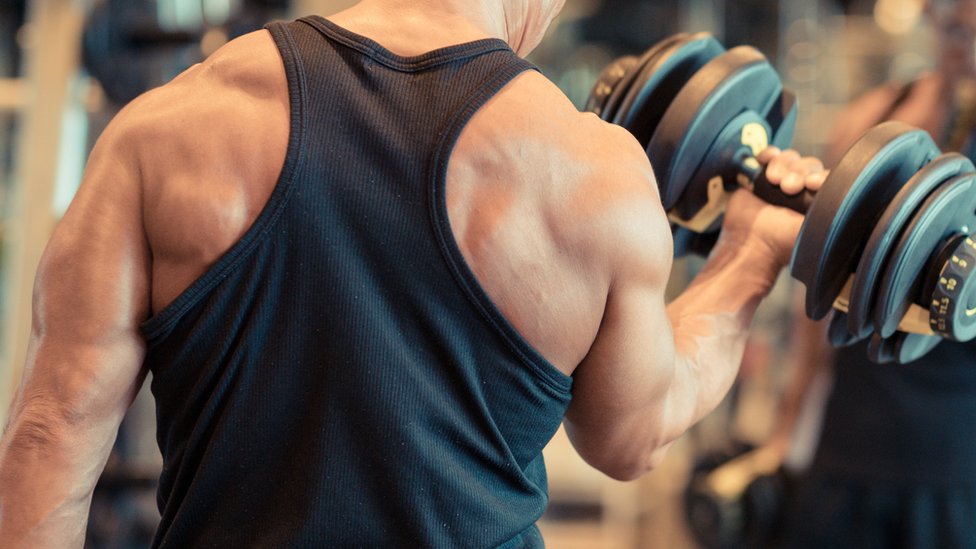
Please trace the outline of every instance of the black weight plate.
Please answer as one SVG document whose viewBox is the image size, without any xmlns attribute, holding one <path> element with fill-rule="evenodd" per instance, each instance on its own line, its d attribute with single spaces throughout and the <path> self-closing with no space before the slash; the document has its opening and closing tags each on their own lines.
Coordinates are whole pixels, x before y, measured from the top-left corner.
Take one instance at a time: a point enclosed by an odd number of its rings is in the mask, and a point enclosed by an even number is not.
<svg viewBox="0 0 976 549">
<path fill-rule="evenodd" d="M 684 190 L 705 160 L 712 143 L 732 119 L 746 111 L 751 111 L 763 116 L 781 101 L 782 87 L 779 77 L 761 53 L 749 46 L 741 46 L 730 50 L 712 60 L 699 70 L 680 91 L 663 116 L 647 147 L 647 152 L 655 171 L 665 209 L 670 210 L 677 204 Z"/>
<path fill-rule="evenodd" d="M 867 355 L 870 360 L 878 364 L 887 364 L 895 361 L 895 342 L 894 338 L 883 338 L 876 334 L 872 334 L 867 351 Z"/>
<path fill-rule="evenodd" d="M 820 320 L 831 310 L 833 303 L 855 268 L 871 231 L 887 205 L 903 185 L 923 166 L 940 153 L 928 133 L 899 122 L 886 122 L 870 130 L 849 149 L 825 181 L 805 217 L 791 259 L 791 275 L 806 286 L 806 313 L 811 319 Z"/>
<path fill-rule="evenodd" d="M 835 347 L 846 347 L 864 339 L 864 337 L 860 337 L 850 333 L 847 329 L 847 315 L 841 311 L 837 310 L 833 310 L 828 325 L 827 335 L 829 343 Z"/>
<path fill-rule="evenodd" d="M 850 333 L 865 337 L 873 331 L 871 315 L 878 282 L 884 271 L 884 265 L 891 250 L 898 241 L 902 230 L 923 202 L 936 187 L 947 180 L 966 172 L 976 171 L 971 161 L 959 153 L 947 153 L 937 158 L 922 168 L 903 186 L 887 206 L 869 238 L 857 266 L 849 300 L 848 329 Z"/>
<path fill-rule="evenodd" d="M 602 118 L 609 97 L 619 84 L 628 71 L 634 67 L 639 59 L 635 56 L 624 56 L 616 59 L 604 68 L 598 77 L 585 106 L 585 111 L 593 113 Z"/>
<path fill-rule="evenodd" d="M 642 68 L 648 61 L 652 59 L 665 48 L 673 43 L 686 37 L 689 33 L 680 33 L 664 39 L 653 45 L 640 55 L 635 63 L 628 68 L 613 89 L 605 102 L 601 117 L 605 121 L 612 121 L 628 92 Z"/>
<path fill-rule="evenodd" d="M 976 173 L 969 173 L 950 179 L 937 188 L 923 203 L 916 214 L 905 228 L 901 237 L 891 254 L 880 285 L 874 311 L 874 326 L 883 338 L 893 335 L 912 302 L 919 302 L 928 308 L 930 295 L 921 296 L 921 289 L 930 260 L 944 241 L 955 233 L 969 233 L 976 225 Z"/>
<path fill-rule="evenodd" d="M 663 48 L 643 65 L 633 83 L 628 89 L 619 109 L 615 113 L 613 122 L 622 126 L 629 130 L 645 148 L 666 110 L 683 86 L 710 60 L 725 52 L 725 48 L 709 33 L 698 33 L 680 38 Z"/>
<path fill-rule="evenodd" d="M 959 247 L 960 243 L 964 242 L 968 235 L 961 233 L 951 236 L 941 243 L 938 248 L 927 263 L 922 289 L 923 292 L 922 297 L 926 295 L 924 292 L 932 292 L 936 287 L 939 282 L 946 264 L 952 257 Z"/>
<path fill-rule="evenodd" d="M 882 338 L 878 333 L 872 334 L 867 351 L 869 359 L 878 364 L 885 364 L 889 363 L 906 364 L 917 360 L 932 350 L 942 341 L 941 337 L 906 333 L 902 332 L 897 332 L 890 337 Z"/>
<path fill-rule="evenodd" d="M 930 323 L 933 330 L 947 338 L 957 341 L 969 341 L 976 338 L 976 275 L 976 242 L 973 235 L 961 234 L 949 241 L 946 247 L 949 253 L 941 256 L 935 266 L 937 270 L 934 280 L 927 283 L 923 290 L 931 293 L 930 312 Z"/>
<path fill-rule="evenodd" d="M 770 117 L 777 119 L 780 125 L 777 131 L 773 131 L 768 118 L 763 118 L 756 112 L 746 111 L 732 119 L 713 141 L 697 171 L 682 193 L 679 201 L 669 213 L 686 220 L 695 219 L 707 207 L 717 207 L 711 201 L 717 198 L 713 195 L 713 181 L 717 177 L 720 188 L 735 188 L 738 184 L 736 180 L 741 168 L 737 160 L 753 155 L 754 147 L 762 146 L 762 140 L 758 138 L 760 131 L 765 134 L 765 139 L 772 137 L 772 145 L 782 146 L 792 138 L 796 110 L 791 91 L 785 90 L 782 95 L 784 100 L 774 109 L 778 113 Z M 718 212 L 719 216 L 703 232 L 719 232 L 723 212 Z M 774 187 L 771 198 L 772 203 L 786 204 L 778 200 L 788 197 Z M 704 248 L 699 247 L 695 253 L 707 256 L 712 246 Z M 759 196 L 762 188 L 758 187 L 753 191 Z M 717 239 L 713 237 L 706 242 L 714 243 Z M 784 114 L 781 109 L 789 109 Z M 702 224 L 696 220 L 695 225 Z"/>
</svg>

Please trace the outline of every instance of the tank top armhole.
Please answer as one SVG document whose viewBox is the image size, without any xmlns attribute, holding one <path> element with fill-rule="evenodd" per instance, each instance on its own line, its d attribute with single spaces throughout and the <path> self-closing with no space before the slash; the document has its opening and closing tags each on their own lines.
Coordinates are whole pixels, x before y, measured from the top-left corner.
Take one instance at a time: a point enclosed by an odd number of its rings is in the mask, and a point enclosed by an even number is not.
<svg viewBox="0 0 976 549">
<path fill-rule="evenodd" d="M 288 201 L 293 182 L 301 172 L 304 157 L 302 153 L 305 128 L 305 116 L 304 101 L 306 84 L 300 58 L 297 54 L 294 39 L 286 22 L 273 22 L 266 26 L 278 49 L 284 65 L 289 93 L 290 128 L 285 160 L 275 187 L 263 209 L 250 227 L 239 240 L 226 251 L 220 258 L 173 301 L 139 326 L 149 348 L 161 343 L 181 318 L 196 304 L 205 297 L 231 272 L 254 251 L 274 226 Z"/>
<path fill-rule="evenodd" d="M 446 184 L 448 163 L 461 133 L 473 117 L 491 98 L 516 77 L 529 70 L 538 70 L 528 62 L 510 63 L 470 96 L 447 125 L 433 160 L 430 205 L 434 231 L 439 246 L 449 268 L 469 300 L 513 352 L 536 376 L 558 395 L 569 395 L 572 385 L 572 377 L 565 374 L 553 365 L 520 334 L 503 315 L 477 279 L 464 257 L 453 235 L 447 211 L 446 194 Z"/>
</svg>

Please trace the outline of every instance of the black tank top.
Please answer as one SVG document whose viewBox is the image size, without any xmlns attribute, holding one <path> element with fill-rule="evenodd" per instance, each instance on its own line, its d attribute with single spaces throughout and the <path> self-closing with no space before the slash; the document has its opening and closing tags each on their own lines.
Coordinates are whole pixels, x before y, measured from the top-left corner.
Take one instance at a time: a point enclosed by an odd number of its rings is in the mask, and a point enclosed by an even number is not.
<svg viewBox="0 0 976 549">
<path fill-rule="evenodd" d="M 291 102 L 291 134 L 284 168 L 274 192 L 253 226 L 207 273 L 143 327 L 157 406 L 158 442 L 165 460 L 157 499 L 162 518 L 154 543 L 156 547 L 443 547 L 542 546 L 536 523 L 548 502 L 542 450 L 560 424 L 570 398 L 571 381 L 524 341 L 494 306 L 465 263 L 449 227 L 444 193 L 447 163 L 458 136 L 473 114 L 515 76 L 532 67 L 500 40 L 481 40 L 406 58 L 316 16 L 268 26 L 284 60 Z"/>
</svg>

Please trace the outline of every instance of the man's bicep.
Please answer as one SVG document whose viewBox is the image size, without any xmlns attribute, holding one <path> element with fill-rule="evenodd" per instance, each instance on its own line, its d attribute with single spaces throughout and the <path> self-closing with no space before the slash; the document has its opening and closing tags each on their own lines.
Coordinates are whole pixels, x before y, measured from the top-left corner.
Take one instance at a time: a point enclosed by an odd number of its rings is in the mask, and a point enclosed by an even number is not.
<svg viewBox="0 0 976 549">
<path fill-rule="evenodd" d="M 647 203 L 623 213 L 620 235 L 606 246 L 613 246 L 618 257 L 600 328 L 588 353 L 574 374 L 574 394 L 566 420 L 567 431 L 580 454 L 594 466 L 615 477 L 628 477 L 632 471 L 645 469 L 649 455 L 659 444 L 661 413 L 673 375 L 674 357 L 674 340 L 665 306 L 664 293 L 671 267 L 671 246 L 669 226 L 655 194 L 648 192 Z"/>
<path fill-rule="evenodd" d="M 652 288 L 639 289 L 635 288 L 609 300 L 603 325 L 591 350 L 574 375 L 574 396 L 566 417 L 567 432 L 580 455 L 595 467 L 618 479 L 632 477 L 631 473 L 645 470 L 650 464 L 651 453 L 667 441 L 661 440 L 665 399 L 673 377 L 674 357 L 674 341 L 660 292 Z"/>
</svg>

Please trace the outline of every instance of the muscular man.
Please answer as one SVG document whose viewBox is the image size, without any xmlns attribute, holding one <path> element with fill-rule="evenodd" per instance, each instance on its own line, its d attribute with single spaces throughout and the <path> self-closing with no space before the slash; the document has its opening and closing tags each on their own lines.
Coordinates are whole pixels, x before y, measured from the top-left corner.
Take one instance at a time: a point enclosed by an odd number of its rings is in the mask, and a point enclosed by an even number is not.
<svg viewBox="0 0 976 549">
<path fill-rule="evenodd" d="M 797 366 L 782 401 L 782 421 L 769 447 L 784 453 L 791 441 L 790 433 L 814 379 L 828 372 L 833 381 L 823 412 L 818 444 L 810 469 L 802 474 L 798 498 L 789 525 L 787 546 L 793 548 L 847 547 L 976 548 L 976 416 L 976 343 L 944 342 L 917 362 L 902 366 L 874 364 L 867 359 L 867 341 L 834 351 L 827 345 L 822 326 L 815 325 L 797 312 L 796 345 Z M 976 0 L 931 0 L 925 8 L 938 40 L 936 68 L 908 84 L 886 84 L 869 91 L 851 103 L 838 118 L 829 158 L 837 159 L 857 137 L 875 124 L 892 118 L 926 129 L 944 150 L 962 151 L 975 159 L 976 99 L 973 80 L 976 75 Z"/>
<path fill-rule="evenodd" d="M 628 133 L 577 111 L 558 89 L 520 58 L 534 48 L 563 3 L 559 0 L 366 0 L 345 12 L 278 25 L 233 41 L 203 63 L 126 107 L 103 134 L 92 154 L 81 188 L 46 250 L 37 278 L 34 324 L 27 367 L 0 450 L 0 546 L 53 547 L 81 544 L 89 499 L 122 416 L 148 371 L 152 372 L 163 466 L 158 501 L 162 518 L 154 547 L 542 546 L 535 523 L 547 504 L 542 449 L 564 418 L 575 448 L 590 464 L 617 479 L 632 479 L 651 469 L 671 442 L 718 403 L 735 377 L 750 319 L 789 255 L 801 217 L 739 193 L 733 198 L 721 240 L 690 290 L 666 307 L 663 294 L 671 262 L 670 232 L 645 153 Z M 776 156 L 768 170 L 791 191 L 819 185 L 818 162 L 789 153 Z"/>
</svg>

